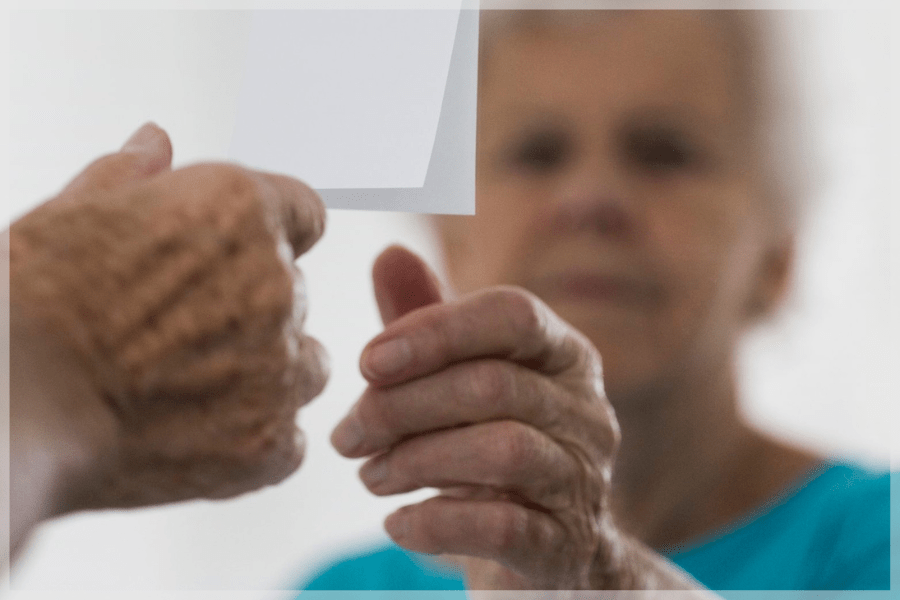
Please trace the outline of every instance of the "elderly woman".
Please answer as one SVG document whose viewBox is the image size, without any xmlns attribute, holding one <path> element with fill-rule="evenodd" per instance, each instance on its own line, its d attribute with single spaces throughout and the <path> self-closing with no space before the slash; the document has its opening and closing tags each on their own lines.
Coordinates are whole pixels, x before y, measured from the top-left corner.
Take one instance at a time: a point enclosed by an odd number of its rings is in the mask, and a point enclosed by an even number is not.
<svg viewBox="0 0 900 600">
<path fill-rule="evenodd" d="M 819 456 L 753 429 L 741 417 L 734 361 L 738 344 L 746 330 L 778 309 L 789 288 L 799 189 L 789 177 L 789 145 L 772 145 L 776 90 L 762 70 L 764 43 L 757 18 L 742 12 L 534 12 L 485 14 L 480 85 L 477 216 L 439 219 L 437 227 L 455 297 L 445 294 L 421 260 L 400 248 L 388 249 L 374 265 L 374 285 L 386 329 L 364 349 L 360 368 L 370 385 L 333 434 L 333 444 L 346 457 L 368 457 L 359 474 L 368 488 L 379 496 L 437 487 L 438 496 L 395 512 L 386 519 L 385 529 L 398 545 L 416 553 L 457 555 L 438 562 L 391 547 L 332 566 L 307 586 L 312 589 L 461 589 L 463 578 L 440 565 L 459 565 L 470 589 L 682 589 L 702 585 L 717 589 L 872 589 L 889 587 L 888 476 Z"/>
</svg>

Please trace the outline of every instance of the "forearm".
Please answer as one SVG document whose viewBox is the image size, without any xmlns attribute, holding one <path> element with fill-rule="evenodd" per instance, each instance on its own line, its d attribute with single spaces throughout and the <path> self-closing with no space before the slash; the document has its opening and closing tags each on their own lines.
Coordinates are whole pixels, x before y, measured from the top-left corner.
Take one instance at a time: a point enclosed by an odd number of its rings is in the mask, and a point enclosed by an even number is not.
<svg viewBox="0 0 900 600">
<path fill-rule="evenodd" d="M 32 530 L 41 522 L 54 514 L 57 494 L 60 478 L 60 470 L 57 455 L 42 441 L 37 441 L 19 432 L 11 431 L 10 448 L 10 558 L 14 560 Z"/>
<path fill-rule="evenodd" d="M 34 527 L 43 520 L 67 512 L 67 493 L 89 462 L 93 448 L 83 435 L 82 419 L 72 407 L 78 405 L 75 400 L 93 392 L 77 366 L 62 348 L 38 326 L 26 318 L 14 300 L 10 308 L 10 553 L 13 560 Z"/>
</svg>

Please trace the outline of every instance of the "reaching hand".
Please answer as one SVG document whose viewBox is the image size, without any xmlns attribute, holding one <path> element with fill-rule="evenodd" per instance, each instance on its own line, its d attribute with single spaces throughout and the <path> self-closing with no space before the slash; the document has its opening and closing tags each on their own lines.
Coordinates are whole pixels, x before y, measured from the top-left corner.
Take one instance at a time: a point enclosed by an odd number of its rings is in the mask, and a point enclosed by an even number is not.
<svg viewBox="0 0 900 600">
<path fill-rule="evenodd" d="M 611 585 L 620 565 L 618 537 L 607 510 L 611 471 L 619 436 L 618 424 L 603 391 L 600 358 L 588 340 L 559 318 L 534 295 L 513 287 L 490 288 L 453 301 L 444 300 L 435 279 L 421 260 L 401 248 L 390 248 L 377 261 L 374 270 L 375 293 L 386 327 L 364 350 L 360 367 L 370 386 L 332 435 L 336 448 L 347 457 L 370 457 L 361 470 L 362 480 L 373 493 L 385 496 L 433 486 L 441 491 L 436 497 L 399 510 L 387 518 L 386 529 L 398 544 L 414 551 L 464 555 L 470 589 L 602 589 Z"/>
<path fill-rule="evenodd" d="M 297 180 L 225 164 L 199 164 L 172 171 L 170 142 L 162 129 L 147 124 L 122 149 L 91 164 L 57 196 L 14 223 L 9 231 L 13 335 L 28 341 L 13 349 L 13 379 L 18 389 L 30 390 L 28 399 L 12 397 L 13 436 L 36 457 L 36 443 L 52 449 L 56 440 L 64 440 L 65 480 L 55 483 L 49 516 L 79 509 L 146 505 L 199 497 L 228 497 L 282 480 L 300 465 L 305 443 L 294 421 L 297 409 L 322 391 L 328 372 L 321 345 L 301 331 L 307 308 L 302 277 L 292 262 L 315 243 L 323 232 L 325 211 L 315 192 Z M 19 479 L 13 471 L 14 513 L 16 486 L 28 490 L 27 472 Z M 38 438 L 15 431 L 42 432 Z M 65 380 L 51 373 L 71 373 Z"/>
</svg>

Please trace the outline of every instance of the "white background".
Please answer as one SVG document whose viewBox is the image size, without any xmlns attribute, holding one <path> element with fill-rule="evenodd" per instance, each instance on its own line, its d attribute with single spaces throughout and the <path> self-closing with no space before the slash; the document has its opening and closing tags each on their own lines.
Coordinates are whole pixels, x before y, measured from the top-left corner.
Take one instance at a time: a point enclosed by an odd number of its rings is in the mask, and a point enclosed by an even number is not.
<svg viewBox="0 0 900 600">
<path fill-rule="evenodd" d="M 743 383 L 746 410 L 754 420 L 814 447 L 878 464 L 887 462 L 897 423 L 898 388 L 891 369 L 899 364 L 896 296 L 898 247 L 897 189 L 886 173 L 900 163 L 892 145 L 897 133 L 897 88 L 891 101 L 891 66 L 897 68 L 897 46 L 889 47 L 890 21 L 883 12 L 855 11 L 811 15 L 813 27 L 797 40 L 815 60 L 807 70 L 828 176 L 824 192 L 816 199 L 803 243 L 797 291 L 784 318 L 756 334 L 746 347 Z M 299 262 L 306 275 L 313 306 L 308 327 L 332 354 L 332 378 L 324 394 L 301 413 L 310 448 L 304 468 L 280 486 L 228 502 L 200 502 L 149 510 L 76 516 L 42 527 L 14 571 L 15 588 L 68 590 L 259 589 L 286 587 L 312 566 L 348 547 L 380 536 L 380 521 L 391 509 L 414 498 L 375 499 L 355 479 L 356 464 L 339 458 L 327 443 L 328 433 L 363 388 L 355 366 L 360 349 L 379 329 L 367 271 L 379 249 L 396 240 L 435 258 L 423 222 L 410 216 L 332 211 L 325 239 Z M 231 15 L 201 16 L 185 12 L 170 40 L 161 40 L 133 65 L 146 73 L 146 104 L 117 105 L 116 90 L 108 90 L 110 101 L 98 118 L 84 104 L 92 82 L 79 79 L 74 69 L 78 57 L 111 61 L 121 54 L 91 47 L 91 39 L 67 37 L 62 23 L 56 45 L 44 45 L 23 56 L 12 47 L 8 62 L 11 87 L 9 201 L 3 208 L 5 217 L 17 215 L 51 194 L 89 160 L 116 147 L 141 123 L 152 118 L 170 131 L 177 164 L 225 156 L 229 137 L 221 123 L 233 113 L 235 98 L 230 96 L 242 49 L 228 45 L 242 25 Z M 184 103 L 179 111 L 153 112 L 171 90 L 180 90 Z M 190 42 L 190 54 L 172 51 Z M 180 65 L 169 71 L 152 65 Z M 149 12 L 144 19 L 166 18 Z"/>
</svg>

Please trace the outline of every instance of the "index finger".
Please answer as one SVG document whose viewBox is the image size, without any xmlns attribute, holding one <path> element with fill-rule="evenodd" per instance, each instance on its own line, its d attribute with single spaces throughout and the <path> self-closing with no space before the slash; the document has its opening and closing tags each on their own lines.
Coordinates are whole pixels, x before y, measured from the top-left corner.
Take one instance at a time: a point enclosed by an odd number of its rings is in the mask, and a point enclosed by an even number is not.
<svg viewBox="0 0 900 600">
<path fill-rule="evenodd" d="M 295 259 L 310 249 L 321 237 L 324 231 L 326 218 L 326 211 L 320 196 L 311 188 L 297 179 L 284 175 L 257 171 L 253 173 L 257 179 L 264 199 L 274 212 L 276 219 L 292 248 Z"/>
<path fill-rule="evenodd" d="M 496 287 L 473 294 L 458 301 L 431 305 L 412 312 L 393 322 L 364 349 L 360 363 L 362 373 L 370 383 L 377 385 L 392 385 L 436 372 L 454 363 L 479 358 L 501 358 L 549 375 L 557 375 L 573 367 L 593 368 L 592 356 L 582 335 L 567 324 L 534 295 L 515 287 Z"/>
</svg>

